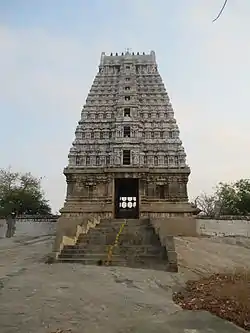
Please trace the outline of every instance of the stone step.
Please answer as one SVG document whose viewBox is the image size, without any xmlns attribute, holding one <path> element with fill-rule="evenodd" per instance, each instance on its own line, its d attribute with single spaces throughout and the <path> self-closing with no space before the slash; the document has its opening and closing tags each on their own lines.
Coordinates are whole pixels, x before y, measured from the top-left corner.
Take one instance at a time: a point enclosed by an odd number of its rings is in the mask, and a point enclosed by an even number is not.
<svg viewBox="0 0 250 333">
<path fill-rule="evenodd" d="M 148 245 L 143 244 L 142 246 L 138 245 L 120 246 L 119 245 L 113 248 L 113 253 L 121 254 L 122 253 L 133 253 L 137 255 L 140 254 L 150 254 L 159 255 L 164 254 L 165 249 L 163 247 Z M 79 246 L 72 248 L 66 248 L 66 247 L 62 250 L 63 254 L 72 254 L 99 253 L 108 253 L 110 246 L 111 245 L 92 245 L 90 246 Z"/>
<path fill-rule="evenodd" d="M 135 245 L 141 246 L 149 244 L 153 246 L 161 246 L 161 244 L 159 238 L 155 235 L 124 235 L 122 233 L 118 239 L 118 244 L 121 246 L 133 246 L 131 245 L 137 246 Z M 100 236 L 96 236 L 82 237 L 78 239 L 77 244 L 78 246 L 97 245 L 110 245 L 114 244 L 116 239 L 116 235 L 112 235 L 108 234 L 108 235 L 102 237 Z"/>
<path fill-rule="evenodd" d="M 86 234 L 80 234 L 79 237 L 85 237 L 88 235 L 97 235 L 95 236 L 111 234 L 117 235 L 120 230 L 120 228 L 118 228 L 116 229 L 111 227 L 107 228 L 101 228 L 97 227 L 97 228 L 89 230 L 90 231 Z M 122 231 L 122 234 L 132 234 L 130 235 L 137 234 L 135 233 L 141 234 L 148 231 L 155 231 L 150 228 L 144 227 L 137 228 L 133 227 L 132 228 L 128 227 L 124 227 Z"/>
<path fill-rule="evenodd" d="M 152 264 L 150 265 L 156 264 L 160 264 L 165 265 L 169 262 L 167 260 L 163 260 L 160 258 L 156 256 L 151 255 L 131 256 L 124 256 L 113 254 L 111 257 L 111 261 L 114 262 L 123 262 L 131 265 L 134 264 L 141 264 L 145 265 Z M 108 255 L 103 253 L 99 254 L 98 253 L 96 254 L 85 254 L 87 255 L 77 254 L 71 255 L 69 254 L 61 255 L 57 258 L 60 259 L 70 260 L 69 259 L 79 260 L 84 259 L 82 260 L 87 261 L 91 260 L 97 263 L 100 259 L 104 262 L 108 259 Z"/>
<path fill-rule="evenodd" d="M 142 248 L 127 248 L 122 247 L 115 249 L 113 253 L 116 253 L 122 255 L 130 255 L 139 256 L 143 255 L 148 256 L 156 256 L 162 259 L 168 258 L 167 257 L 167 253 L 165 249 L 163 248 L 146 248 L 148 249 Z"/>
<path fill-rule="evenodd" d="M 154 233 L 134 233 L 136 234 L 128 233 L 121 233 L 118 238 L 118 241 L 128 242 L 130 240 L 135 240 L 145 242 L 149 239 L 148 243 L 152 242 L 150 241 L 155 241 L 159 242 L 159 240 L 158 236 L 153 234 Z M 99 239 L 100 241 L 108 243 L 108 242 L 112 243 L 116 239 L 117 235 L 117 233 L 113 233 L 101 234 L 92 234 L 92 233 L 88 235 L 84 235 L 78 238 L 77 243 L 94 241 Z"/>
<path fill-rule="evenodd" d="M 73 257 L 75 258 L 58 258 L 58 262 L 65 263 L 80 263 L 86 265 L 99 265 L 106 266 L 104 261 L 102 261 L 100 262 L 101 259 L 93 259 L 77 258 Z M 118 266 L 127 267 L 128 265 L 126 261 L 121 261 L 122 260 L 118 261 L 113 261 L 111 262 L 113 263 L 108 266 Z"/>
<path fill-rule="evenodd" d="M 65 258 L 69 258 L 73 256 L 75 258 L 79 258 L 81 257 L 86 259 L 90 259 L 97 258 L 105 260 L 107 259 L 108 255 L 107 253 L 72 253 L 63 253 L 58 257 Z M 118 259 L 122 259 L 125 260 L 125 258 L 121 258 L 121 256 L 113 254 L 112 256 L 114 259 L 114 260 Z"/>
<path fill-rule="evenodd" d="M 119 223 L 107 222 L 102 222 L 95 227 L 103 229 L 112 227 L 117 229 L 121 227 L 123 223 Z M 153 227 L 150 223 L 140 222 L 136 222 L 134 223 L 130 222 L 125 224 L 125 227 L 129 227 L 133 228 L 138 227 L 136 228 L 147 227 Z"/>
<path fill-rule="evenodd" d="M 87 234 L 87 235 L 91 233 L 92 234 L 100 234 L 115 233 L 117 234 L 120 230 L 120 225 L 119 227 L 109 226 L 103 227 L 99 225 L 94 228 L 90 229 Z M 135 232 L 141 233 L 147 231 L 151 231 L 155 232 L 152 226 L 127 226 L 127 225 L 122 229 L 122 233 L 137 233 Z"/>
<path fill-rule="evenodd" d="M 164 249 L 164 247 L 159 244 L 157 244 L 149 246 L 147 244 L 149 243 L 138 243 L 134 242 L 134 244 L 130 243 L 119 243 L 114 247 L 117 249 L 121 248 L 129 250 L 134 251 L 141 249 L 149 250 L 152 249 L 152 251 L 158 249 Z M 78 249 L 86 250 L 86 251 L 91 249 L 91 248 L 95 249 L 94 248 L 106 249 L 110 247 L 110 246 L 114 246 L 114 242 L 110 243 L 103 243 L 97 242 L 93 242 L 91 243 L 81 243 L 77 244 L 75 248 Z M 71 250 L 71 248 L 65 248 L 66 251 Z"/>
<path fill-rule="evenodd" d="M 117 235 L 120 230 L 118 227 L 118 229 L 108 228 L 106 229 L 97 227 L 97 228 L 89 230 L 90 231 L 86 234 L 81 234 L 80 233 L 79 238 L 88 236 L 92 235 L 95 236 L 111 234 L 113 235 Z M 121 234 L 127 234 L 131 235 L 142 234 L 147 233 L 156 234 L 153 228 L 149 227 L 143 227 L 138 228 L 132 227 L 133 228 L 127 227 L 126 227 L 122 230 Z"/>
<path fill-rule="evenodd" d="M 134 254 L 128 255 L 124 254 L 124 255 L 119 254 L 115 254 L 113 253 L 111 257 L 113 261 L 114 260 L 125 260 L 131 262 L 153 261 L 154 262 L 167 262 L 167 259 L 165 260 L 161 258 L 157 255 L 142 254 L 140 255 L 132 255 Z M 77 253 L 71 254 L 67 253 L 63 253 L 59 255 L 59 258 L 79 258 L 81 257 L 87 259 L 94 258 L 106 260 L 108 257 L 108 253 L 85 253 L 87 254 Z"/>
<path fill-rule="evenodd" d="M 124 225 L 123 230 L 127 229 L 136 230 L 154 230 L 153 226 L 149 225 Z M 95 230 L 93 229 L 105 230 L 120 230 L 120 229 L 122 225 L 99 225 L 96 227 L 92 229 Z"/>
<path fill-rule="evenodd" d="M 89 243 L 94 242 L 99 240 L 102 243 L 108 243 L 112 244 L 116 239 L 116 237 L 120 243 L 121 242 L 128 243 L 133 240 L 139 242 L 149 243 L 154 242 L 160 242 L 159 237 L 155 234 L 151 233 L 147 233 L 143 232 L 145 233 L 134 233 L 136 234 L 128 233 L 121 233 L 118 238 L 117 237 L 117 233 L 113 233 L 101 234 L 100 235 L 96 234 L 92 234 L 80 236 L 77 241 L 77 243 Z"/>
<path fill-rule="evenodd" d="M 116 218 L 110 219 L 101 219 L 101 222 L 111 222 L 116 223 L 129 222 L 127 223 L 132 222 L 138 222 L 138 221 L 142 222 L 146 222 L 150 221 L 150 219 L 145 217 L 145 218 L 129 219 Z"/>
<path fill-rule="evenodd" d="M 82 238 L 78 239 L 77 244 L 77 245 L 81 246 L 82 245 L 89 245 L 93 244 L 96 245 L 101 244 L 106 245 L 113 244 L 115 241 L 116 236 L 108 235 L 106 235 L 102 237 L 100 236 L 94 236 L 86 238 Z"/>
<path fill-rule="evenodd" d="M 161 256 L 153 254 L 141 254 L 139 255 L 131 253 L 132 254 L 123 254 L 113 253 L 111 257 L 112 257 L 112 260 L 120 260 L 118 259 L 126 260 L 132 262 L 150 261 L 159 262 L 167 262 L 167 258 L 165 259 L 161 258 Z M 107 259 L 108 255 L 108 253 L 88 253 L 90 252 L 84 253 L 77 253 L 79 252 L 71 253 L 66 253 L 62 252 L 59 256 L 59 258 L 79 258 L 81 257 L 87 259 L 92 258 Z"/>
<path fill-rule="evenodd" d="M 112 259 L 108 266 L 119 266 L 135 268 L 146 269 L 152 269 L 156 270 L 171 271 L 167 262 L 153 260 L 147 260 L 143 259 L 135 261 L 130 261 L 119 258 L 112 258 Z M 61 262 L 66 263 L 64 262 L 73 263 L 80 263 L 86 265 L 101 265 L 105 267 L 107 267 L 106 266 L 105 262 L 107 258 L 98 257 L 96 256 L 97 257 L 87 258 L 82 257 L 64 258 L 58 258 L 58 262 Z"/>
<path fill-rule="evenodd" d="M 166 249 L 162 246 L 159 237 L 152 226 L 147 219 L 134 219 L 132 220 L 127 220 L 125 225 L 119 237 L 117 246 L 113 248 L 111 259 L 112 261 L 112 266 L 126 266 L 136 268 L 144 268 L 168 271 L 176 271 L 176 265 L 171 268 L 171 263 L 168 257 L 171 253 L 167 253 Z M 88 234 L 80 234 L 76 246 L 65 246 L 58 259 L 61 262 L 70 262 L 81 263 L 87 265 L 105 265 L 105 262 L 108 258 L 108 253 L 110 246 L 114 245 L 116 237 L 122 225 L 126 220 L 112 220 L 108 219 L 100 221 L 102 222 L 94 228 L 89 230 Z"/>
</svg>

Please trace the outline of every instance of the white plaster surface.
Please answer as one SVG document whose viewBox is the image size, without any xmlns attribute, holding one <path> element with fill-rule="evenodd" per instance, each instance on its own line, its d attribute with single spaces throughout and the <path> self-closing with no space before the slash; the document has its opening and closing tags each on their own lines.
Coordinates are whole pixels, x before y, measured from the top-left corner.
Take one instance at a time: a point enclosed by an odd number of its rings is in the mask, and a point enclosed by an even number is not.
<svg viewBox="0 0 250 333">
<path fill-rule="evenodd" d="M 200 235 L 213 236 L 235 236 L 250 237 L 250 221 L 246 220 L 224 220 L 202 219 L 197 219 L 197 230 Z"/>
</svg>

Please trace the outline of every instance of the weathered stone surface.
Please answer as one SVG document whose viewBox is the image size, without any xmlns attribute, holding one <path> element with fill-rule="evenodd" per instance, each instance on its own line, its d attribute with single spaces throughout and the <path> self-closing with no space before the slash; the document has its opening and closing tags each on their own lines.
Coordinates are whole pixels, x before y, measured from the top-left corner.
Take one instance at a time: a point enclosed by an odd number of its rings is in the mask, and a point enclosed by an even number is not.
<svg viewBox="0 0 250 333">
<path fill-rule="evenodd" d="M 233 216 L 229 217 L 217 219 L 200 218 L 200 217 L 196 219 L 197 230 L 198 234 L 209 236 L 241 236 L 250 237 L 250 222 L 248 217 L 244 217 L 246 218 Z"/>
<path fill-rule="evenodd" d="M 156 219 L 162 226 L 157 233 L 164 250 L 168 249 L 167 236 L 186 235 L 196 235 L 196 226 L 192 214 L 194 210 L 188 202 L 187 186 L 190 169 L 186 163 L 186 154 L 179 136 L 179 129 L 174 116 L 174 112 L 157 67 L 155 54 L 153 50 L 148 54 L 140 54 L 127 53 L 120 55 L 106 56 L 103 52 L 98 71 L 82 110 L 81 117 L 75 132 L 75 138 L 68 156 L 68 165 L 64 170 L 67 183 L 67 191 L 66 198 L 57 227 L 57 235 L 53 249 L 56 258 L 63 246 L 63 239 L 72 238 L 75 243 L 75 237 L 78 226 L 84 224 L 86 220 L 90 219 L 101 221 L 108 219 L 108 223 L 113 223 L 115 218 L 137 219 L 150 218 L 152 221 Z M 91 230 L 91 236 L 86 235 L 86 242 L 90 242 L 94 245 L 101 243 L 111 246 L 114 241 L 115 232 L 107 228 L 103 231 L 98 227 L 96 231 Z M 126 238 L 126 232 L 122 234 L 123 246 L 128 240 L 138 242 L 133 245 L 154 243 L 154 239 L 142 240 L 132 234 L 137 232 L 145 236 L 146 232 L 135 228 Z M 176 263 L 174 253 L 170 244 L 172 271 Z M 66 248 L 60 257 L 69 260 L 70 256 Z M 133 256 L 138 259 L 138 253 L 132 251 L 130 246 L 129 256 L 131 260 Z M 77 261 L 81 256 L 77 253 Z M 151 255 L 144 253 L 145 257 Z"/>
<path fill-rule="evenodd" d="M 56 222 L 46 222 L 48 221 L 37 222 L 33 220 L 31 221 L 24 221 L 16 220 L 14 231 L 12 237 L 24 237 L 30 236 L 31 237 L 46 235 L 51 234 L 55 234 L 56 230 Z M 6 221 L 2 219 L 2 221 L 0 218 L 0 239 L 5 238 L 8 233 L 7 230 L 8 229 Z"/>
<path fill-rule="evenodd" d="M 118 220 L 104 221 L 84 235 L 80 235 L 76 244 L 72 246 L 65 246 L 59 256 L 59 261 L 65 261 L 80 262 L 86 264 L 92 264 L 96 265 L 101 259 L 104 263 L 108 258 L 109 247 L 114 245 L 116 238 L 123 223 L 126 223 L 118 239 L 117 246 L 114 246 L 112 250 L 111 264 L 133 267 L 150 268 L 168 270 L 168 263 L 170 262 L 173 270 L 174 263 L 177 271 L 177 258 L 174 250 L 170 251 L 170 260 L 168 258 L 166 247 L 162 246 L 158 235 L 156 234 L 154 229 L 147 219 L 139 220 L 134 219 L 132 220 Z"/>
<path fill-rule="evenodd" d="M 41 238 L 29 239 L 29 243 L 23 239 L 5 239 L 0 241 L 0 333 L 49 333 L 60 329 L 64 330 L 71 329 L 72 333 L 98 332 L 123 333 L 134 332 L 145 333 L 236 333 L 245 332 L 233 325 L 205 312 L 184 311 L 172 301 L 172 290 L 180 287 L 189 276 L 187 273 L 192 255 L 183 249 L 191 246 L 192 252 L 203 251 L 200 257 L 196 257 L 197 265 L 203 263 L 203 257 L 207 258 L 206 266 L 209 271 L 208 261 L 213 262 L 216 251 L 221 251 L 216 255 L 221 259 L 216 261 L 218 266 L 235 252 L 234 260 L 241 256 L 243 248 L 231 245 L 232 251 L 228 254 L 228 246 L 221 243 L 215 251 L 210 251 L 214 244 L 211 240 L 200 239 L 201 244 L 189 240 L 187 244 L 185 238 L 180 238 L 179 249 L 184 255 L 183 259 L 187 266 L 187 271 L 175 274 L 158 271 L 113 267 L 82 266 L 71 264 L 61 264 L 47 265 L 42 262 L 53 240 L 49 235 L 45 240 L 45 235 Z M 227 250 L 223 250 L 225 246 Z"/>
<path fill-rule="evenodd" d="M 81 117 L 75 132 L 75 138 L 69 153 L 69 162 L 64 171 L 67 182 L 67 192 L 65 204 L 61 211 L 63 215 L 73 220 L 77 213 L 83 216 L 93 213 L 102 214 L 101 218 L 114 218 L 117 197 L 114 179 L 139 179 L 139 193 L 136 208 L 140 204 L 139 216 L 156 217 L 155 214 L 160 213 L 161 217 L 169 217 L 169 214 L 182 213 L 190 213 L 194 211 L 188 203 L 187 184 L 190 170 L 186 163 L 186 154 L 179 136 L 179 129 L 174 116 L 174 112 L 167 93 L 158 70 L 154 50 L 149 53 L 140 55 L 130 53 L 109 56 L 102 54 L 99 68 L 81 113 Z M 128 157 L 125 162 L 127 151 Z"/>
<path fill-rule="evenodd" d="M 176 237 L 175 240 L 176 251 L 178 255 L 178 260 L 179 272 L 184 274 L 190 278 L 196 278 L 200 276 L 209 274 L 229 271 L 230 272 L 237 270 L 237 269 L 250 270 L 250 247 L 249 249 L 250 240 L 245 238 L 237 239 L 242 242 L 240 245 L 234 244 L 227 244 L 229 238 L 225 237 L 206 238 L 206 237 L 199 238 L 193 237 Z"/>
</svg>

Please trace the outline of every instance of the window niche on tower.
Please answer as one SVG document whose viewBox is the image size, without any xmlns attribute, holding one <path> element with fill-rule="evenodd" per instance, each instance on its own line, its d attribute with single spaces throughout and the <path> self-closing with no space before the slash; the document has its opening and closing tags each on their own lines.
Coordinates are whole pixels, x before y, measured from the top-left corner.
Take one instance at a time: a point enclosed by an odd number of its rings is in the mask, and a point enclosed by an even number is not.
<svg viewBox="0 0 250 333">
<path fill-rule="evenodd" d="M 76 166 L 79 166 L 81 164 L 81 160 L 80 156 L 76 156 Z"/>
<path fill-rule="evenodd" d="M 160 199 L 165 199 L 165 186 L 163 185 L 156 185 L 156 197 Z"/>
<path fill-rule="evenodd" d="M 118 65 L 119 66 L 114 66 L 115 69 L 118 74 L 120 71 L 120 66 Z"/>
<path fill-rule="evenodd" d="M 100 158 L 97 154 L 96 159 L 96 165 L 100 165 Z"/>
<path fill-rule="evenodd" d="M 110 165 L 110 156 L 107 152 L 106 159 L 106 165 Z"/>
<path fill-rule="evenodd" d="M 130 150 L 123 150 L 123 165 L 129 165 L 131 164 L 130 159 L 131 161 L 131 154 Z"/>
<path fill-rule="evenodd" d="M 131 87 L 127 86 L 125 88 L 126 91 L 130 90 L 130 88 Z"/>
<path fill-rule="evenodd" d="M 130 108 L 125 108 L 124 111 L 124 117 L 130 117 Z"/>
<path fill-rule="evenodd" d="M 129 101 L 130 100 L 130 96 L 125 96 L 124 99 L 125 97 L 125 101 Z"/>
<path fill-rule="evenodd" d="M 91 198 L 93 197 L 94 187 L 93 185 L 88 185 L 90 186 L 87 186 L 88 197 Z"/>
<path fill-rule="evenodd" d="M 124 126 L 123 135 L 125 137 L 131 137 L 131 131 L 130 126 Z"/>
</svg>

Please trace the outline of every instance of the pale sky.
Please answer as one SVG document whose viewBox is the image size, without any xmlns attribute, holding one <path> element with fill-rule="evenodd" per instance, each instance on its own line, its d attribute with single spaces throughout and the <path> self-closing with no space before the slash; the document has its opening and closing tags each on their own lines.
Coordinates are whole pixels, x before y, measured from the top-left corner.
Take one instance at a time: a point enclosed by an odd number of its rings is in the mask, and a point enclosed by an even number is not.
<svg viewBox="0 0 250 333">
<path fill-rule="evenodd" d="M 17 171 L 29 171 L 35 175 L 44 177 L 42 184 L 54 211 L 58 210 L 62 207 L 65 197 L 66 183 L 62 172 L 67 163 L 67 156 L 73 139 L 76 126 L 99 63 L 101 52 L 124 52 L 125 48 L 130 48 L 135 52 L 146 52 L 155 51 L 160 72 L 169 94 L 175 113 L 191 170 L 189 185 L 190 200 L 204 191 L 210 193 L 219 181 L 232 181 L 242 178 L 249 178 L 250 164 L 249 146 L 250 104 L 250 0 L 229 0 L 222 17 L 217 22 L 211 23 L 223 4 L 224 0 L 84 0 L 0 0 L 0 104 L 1 120 L 0 143 L 0 169 L 10 166 Z"/>
</svg>

